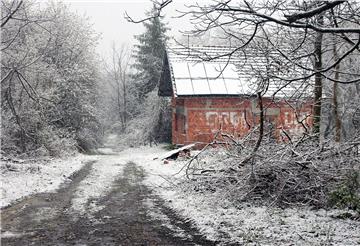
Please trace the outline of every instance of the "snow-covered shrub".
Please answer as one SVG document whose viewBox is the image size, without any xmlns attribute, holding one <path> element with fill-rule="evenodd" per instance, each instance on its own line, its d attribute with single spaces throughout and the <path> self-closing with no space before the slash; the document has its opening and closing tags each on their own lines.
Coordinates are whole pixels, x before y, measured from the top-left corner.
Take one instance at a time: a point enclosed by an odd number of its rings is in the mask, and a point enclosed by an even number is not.
<svg viewBox="0 0 360 246">
<path fill-rule="evenodd" d="M 11 156 L 21 152 L 20 147 L 18 144 L 18 140 L 17 135 L 18 129 L 12 125 L 10 112 L 2 110 L 1 111 L 1 149 L 3 153 L 6 153 Z"/>
<path fill-rule="evenodd" d="M 22 113 L 21 121 L 23 129 L 23 134 L 21 137 L 21 129 L 15 124 L 14 124 L 12 115 L 9 115 L 7 111 L 2 111 L 2 132 L 1 136 L 2 146 L 2 150 L 5 156 L 18 156 L 20 155 L 24 157 L 51 156 L 58 156 L 73 153 L 76 148 L 76 141 L 74 140 L 74 136 L 65 129 L 57 128 L 48 124 L 35 110 L 29 109 Z"/>
<path fill-rule="evenodd" d="M 132 119 L 128 124 L 128 126 L 125 131 L 121 138 L 122 145 L 135 146 L 169 141 L 171 136 L 171 115 L 169 111 L 169 102 L 165 99 L 158 97 L 156 89 L 148 94 L 144 104 L 144 108 L 141 114 Z"/>
<path fill-rule="evenodd" d="M 80 151 L 85 152 L 91 152 L 95 149 L 101 145 L 101 139 L 99 138 L 100 136 L 98 135 L 96 130 L 94 131 L 91 129 L 87 128 L 83 128 L 77 133 L 76 134 L 76 144 Z"/>
<path fill-rule="evenodd" d="M 329 200 L 330 205 L 335 207 L 346 208 L 352 209 L 356 211 L 360 214 L 360 170 L 349 173 L 349 174 L 346 180 L 335 190 L 330 193 Z"/>
<path fill-rule="evenodd" d="M 74 153 L 76 150 L 76 142 L 72 134 L 63 129 L 58 129 L 52 126 L 45 126 L 42 130 L 42 131 L 38 133 L 39 138 L 39 142 L 46 151 L 46 153 L 37 153 L 40 155 L 61 156 L 65 156 Z"/>
<path fill-rule="evenodd" d="M 222 147 L 214 143 L 203 150 L 199 156 L 186 164 L 186 172 L 188 179 L 184 183 L 199 192 L 216 192 L 235 203 L 250 202 L 267 206 L 274 205 L 283 206 L 300 205 L 308 205 L 316 207 L 325 207 L 329 205 L 341 205 L 357 209 L 357 203 L 360 193 L 359 187 L 355 185 L 350 186 L 347 180 L 360 170 L 360 154 L 357 149 L 360 142 L 356 139 L 339 144 L 329 140 L 319 144 L 310 137 L 301 139 L 293 143 L 279 143 L 263 140 L 265 141 L 252 156 L 253 142 L 250 137 L 243 139 L 233 139 Z M 336 196 L 335 203 L 328 202 Z M 217 148 L 213 148 L 214 144 Z"/>
</svg>

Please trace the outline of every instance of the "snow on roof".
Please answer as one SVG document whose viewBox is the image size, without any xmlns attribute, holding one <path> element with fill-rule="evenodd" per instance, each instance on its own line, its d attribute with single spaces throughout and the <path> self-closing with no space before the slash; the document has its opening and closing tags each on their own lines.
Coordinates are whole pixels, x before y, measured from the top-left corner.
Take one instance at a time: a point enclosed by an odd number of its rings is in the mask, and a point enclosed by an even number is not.
<svg viewBox="0 0 360 246">
<path fill-rule="evenodd" d="M 228 47 L 217 47 L 169 47 L 167 51 L 173 86 L 174 96 L 214 95 L 255 95 L 259 88 L 259 81 L 262 81 L 270 69 L 273 75 L 276 68 L 275 74 L 279 74 L 279 77 L 286 77 L 291 78 L 300 76 L 302 71 L 290 68 L 288 64 L 271 64 L 267 58 L 254 50 L 250 52 L 234 52 L 230 58 L 228 54 L 233 51 Z M 270 82 L 265 96 L 270 97 L 274 96 L 279 97 L 288 97 L 307 96 L 311 94 L 312 87 L 309 83 L 295 82 L 289 83 L 273 77 Z M 277 59 L 271 59 L 273 63 Z"/>
<path fill-rule="evenodd" d="M 211 63 L 199 62 L 197 63 L 181 62 L 172 63 L 173 74 L 177 95 L 234 95 L 243 94 L 247 92 L 249 88 L 244 88 L 246 84 L 243 85 L 241 80 L 239 80 L 239 76 L 236 68 L 234 64 L 226 64 Z"/>
</svg>

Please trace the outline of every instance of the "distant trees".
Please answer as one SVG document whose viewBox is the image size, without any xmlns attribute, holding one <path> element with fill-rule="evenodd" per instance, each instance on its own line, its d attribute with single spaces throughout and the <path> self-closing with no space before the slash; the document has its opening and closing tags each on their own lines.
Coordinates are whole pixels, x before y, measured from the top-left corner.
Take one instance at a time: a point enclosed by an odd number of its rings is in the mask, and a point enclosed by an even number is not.
<svg viewBox="0 0 360 246">
<path fill-rule="evenodd" d="M 148 19 L 143 22 L 145 29 L 144 33 L 134 36 L 138 42 L 133 48 L 129 49 L 123 45 L 119 48 L 114 44 L 111 51 L 112 59 L 108 62 L 105 61 L 102 75 L 103 81 L 101 92 L 102 98 L 99 103 L 103 109 L 102 118 L 103 125 L 108 128 L 108 132 L 117 134 L 121 136 L 118 144 L 124 146 L 160 142 L 169 140 L 171 136 L 171 114 L 169 104 L 169 100 L 161 98 L 157 95 L 158 91 L 158 84 L 161 74 L 165 52 L 165 46 L 168 39 L 166 35 L 167 28 L 163 22 L 161 17 L 151 18 L 157 12 L 155 5 L 152 10 L 147 13 Z"/>
<path fill-rule="evenodd" d="M 105 70 L 106 72 L 105 79 L 108 83 L 109 93 L 109 98 L 111 101 L 110 105 L 115 108 L 111 109 L 116 121 L 120 123 L 119 130 L 124 131 L 130 118 L 134 111 L 133 107 L 134 102 L 129 99 L 135 96 L 130 94 L 132 86 L 131 87 L 130 68 L 130 61 L 131 55 L 127 47 L 123 45 L 119 48 L 114 44 L 113 44 L 111 52 L 112 52 L 112 58 L 109 64 L 105 65 Z"/>
<path fill-rule="evenodd" d="M 1 50 L 2 54 L 1 73 L 1 110 L 2 117 L 1 130 L 2 150 L 7 154 L 45 154 L 56 155 L 63 151 L 76 147 L 82 150 L 87 150 L 95 146 L 100 140 L 96 106 L 97 96 L 97 71 L 95 54 L 94 50 L 97 38 L 90 25 L 86 20 L 70 12 L 66 6 L 60 3 L 40 4 L 35 2 L 14 0 L 12 1 L 3 1 L 1 6 L 2 22 Z"/>
</svg>

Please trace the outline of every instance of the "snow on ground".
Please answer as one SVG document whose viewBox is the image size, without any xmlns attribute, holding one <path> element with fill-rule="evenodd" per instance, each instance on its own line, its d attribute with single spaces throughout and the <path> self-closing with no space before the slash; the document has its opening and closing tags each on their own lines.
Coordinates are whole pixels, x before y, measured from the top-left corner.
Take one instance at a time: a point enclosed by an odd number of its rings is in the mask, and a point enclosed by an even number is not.
<svg viewBox="0 0 360 246">
<path fill-rule="evenodd" d="M 144 203 L 145 206 L 147 206 L 149 215 L 152 218 L 161 221 L 161 225 L 171 230 L 176 237 L 191 239 L 191 236 L 186 234 L 186 232 L 182 229 L 173 223 L 172 223 L 170 218 L 159 209 L 154 203 L 152 199 L 148 198 L 147 198 Z"/>
<path fill-rule="evenodd" d="M 81 181 L 75 193 L 75 196 L 72 201 L 72 205 L 71 209 L 78 214 L 83 214 L 87 213 L 90 217 L 92 213 L 94 213 L 102 209 L 94 203 L 92 201 L 104 196 L 111 191 L 113 182 L 121 175 L 124 167 L 128 162 L 143 163 L 147 163 L 161 153 L 165 151 L 160 146 L 155 148 L 146 147 L 132 148 L 127 149 L 118 153 L 112 152 L 111 149 L 102 149 L 102 151 L 113 155 L 107 155 L 99 156 L 97 162 L 93 164 L 92 168 L 89 175 L 85 179 Z"/>
<path fill-rule="evenodd" d="M 78 154 L 78 155 L 62 159 L 53 159 L 38 161 L 27 161 L 14 163 L 8 162 L 1 162 L 0 166 L 1 174 L 0 173 L 1 181 L 1 199 L 0 208 L 8 205 L 15 201 L 32 194 L 42 192 L 51 192 L 56 190 L 63 183 L 75 172 L 79 170 L 86 162 L 95 159 L 95 157 Z"/>
<path fill-rule="evenodd" d="M 92 199 L 96 199 L 100 197 L 105 196 L 107 192 L 111 191 L 112 184 L 116 179 L 122 172 L 123 168 L 127 162 L 128 157 L 126 153 L 122 153 L 121 157 L 117 155 L 109 155 L 99 156 L 97 162 L 93 164 L 92 168 L 86 178 L 81 181 L 76 191 L 72 200 L 72 205 L 71 209 L 75 211 L 80 214 L 91 213 L 101 210 L 101 207 L 97 206 L 93 203 L 89 203 Z"/>
<path fill-rule="evenodd" d="M 336 210 L 328 212 L 324 210 L 314 211 L 307 209 L 282 209 L 250 206 L 237 209 L 225 200 L 219 200 L 219 198 L 213 195 L 181 193 L 172 194 L 168 192 L 163 192 L 162 195 L 167 200 L 172 202 L 168 203 L 183 216 L 192 219 L 197 226 L 209 239 L 220 240 L 226 243 L 256 244 L 267 245 L 286 245 L 290 244 L 301 245 L 359 245 L 360 241 L 360 221 L 334 219 L 329 215 L 336 214 Z"/>
<path fill-rule="evenodd" d="M 8 238 L 19 237 L 19 238 L 24 236 L 25 235 L 34 234 L 32 233 L 15 233 L 7 231 L 3 232 L 1 232 L 1 239 Z"/>
<path fill-rule="evenodd" d="M 105 148 L 98 148 L 97 151 L 98 154 L 109 155 L 117 154 L 117 152 L 116 152 L 111 148 L 103 147 Z"/>
<path fill-rule="evenodd" d="M 171 161 L 167 164 L 159 160 L 150 160 L 149 158 L 147 162 L 137 162 L 147 171 L 148 175 L 144 183 L 152 188 L 162 196 L 169 206 L 186 218 L 190 218 L 203 234 L 209 239 L 222 241 L 225 245 L 231 243 L 239 243 L 249 245 L 345 245 L 360 245 L 360 221 L 356 221 L 348 219 L 335 219 L 334 216 L 345 211 L 329 210 L 312 210 L 308 208 L 290 208 L 284 209 L 276 208 L 258 207 L 243 203 L 241 208 L 237 208 L 232 204 L 220 193 L 201 193 L 193 191 L 190 189 L 184 189 L 180 182 L 183 178 L 184 170 L 180 171 L 186 163 L 186 161 Z M 158 148 L 154 151 L 159 153 Z"/>
</svg>

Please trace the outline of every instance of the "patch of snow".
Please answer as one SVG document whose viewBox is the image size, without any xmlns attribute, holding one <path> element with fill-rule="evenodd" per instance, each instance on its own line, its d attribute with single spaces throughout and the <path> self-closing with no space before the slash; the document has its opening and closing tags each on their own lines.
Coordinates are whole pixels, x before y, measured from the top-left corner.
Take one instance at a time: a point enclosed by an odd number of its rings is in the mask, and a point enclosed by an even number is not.
<svg viewBox="0 0 360 246">
<path fill-rule="evenodd" d="M 105 195 L 111 188 L 112 183 L 114 182 L 117 176 L 121 175 L 123 168 L 127 162 L 126 157 L 122 158 L 118 156 L 99 156 L 97 162 L 93 164 L 89 174 L 79 184 L 75 192 L 74 197 L 72 200 L 72 205 L 71 209 L 75 211 L 80 214 L 85 214 L 89 208 L 88 206 L 91 199 L 96 199 Z M 92 212 L 96 212 L 95 206 L 91 206 L 92 208 Z"/>
<path fill-rule="evenodd" d="M 52 192 L 59 188 L 61 184 L 68 180 L 68 177 L 81 168 L 88 161 L 95 159 L 95 156 L 87 156 L 80 154 L 63 159 L 55 159 L 44 161 L 27 161 L 20 163 L 1 162 L 0 166 L 1 174 L 0 173 L 1 181 L 1 200 L 0 207 L 7 206 L 13 202 L 31 194 L 43 192 Z"/>
<path fill-rule="evenodd" d="M 26 235 L 31 235 L 34 233 L 18 233 L 7 231 L 3 231 L 5 232 L 1 232 L 1 234 L 0 238 L 15 238 L 13 237 L 17 238 L 22 237 Z"/>
<path fill-rule="evenodd" d="M 226 243 L 237 243 L 255 245 L 283 245 L 288 244 L 311 245 L 335 244 L 338 245 L 357 245 L 360 241 L 360 222 L 356 221 L 332 219 L 324 210 L 314 211 L 305 208 L 299 209 L 284 209 L 248 206 L 237 209 L 225 200 L 220 200 L 216 195 L 204 194 L 175 193 L 161 192 L 164 198 L 171 201 L 170 205 L 183 216 L 191 219 L 196 225 L 209 239 L 216 240 L 220 240 Z"/>
<path fill-rule="evenodd" d="M 190 144 L 177 149 L 172 150 L 167 152 L 163 155 L 158 159 L 162 160 L 166 159 L 174 155 L 179 153 L 180 152 L 185 150 L 189 150 L 195 146 L 194 142 L 193 144 Z"/>
<path fill-rule="evenodd" d="M 35 211 L 37 211 L 35 217 L 34 215 L 34 220 L 38 222 L 40 222 L 44 220 L 49 220 L 53 219 L 57 216 L 59 215 L 59 211 L 51 207 L 40 207 Z"/>
<path fill-rule="evenodd" d="M 97 151 L 99 154 L 109 155 L 116 154 L 119 152 L 115 152 L 112 148 L 107 148 L 103 147 L 105 148 L 98 148 Z"/>
<path fill-rule="evenodd" d="M 116 139 L 118 136 L 117 134 L 109 134 L 107 137 L 107 141 Z"/>
<path fill-rule="evenodd" d="M 166 160 L 166 162 L 162 161 L 161 159 L 168 151 L 160 146 L 159 147 L 147 148 L 142 148 L 142 151 L 145 151 L 153 153 L 150 155 L 146 155 L 141 158 L 135 159 L 135 163 L 139 165 L 145 169 L 147 175 L 145 181 L 144 179 L 144 184 L 150 187 L 156 188 L 159 187 L 166 190 L 166 188 L 170 187 L 176 183 L 176 179 L 182 177 L 183 173 L 182 167 L 187 163 L 183 161 Z M 194 151 L 190 152 L 194 154 Z M 182 158 L 177 158 L 179 160 Z"/>
</svg>

